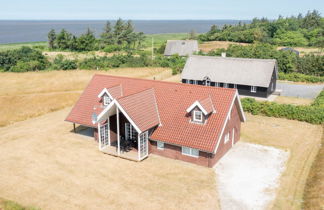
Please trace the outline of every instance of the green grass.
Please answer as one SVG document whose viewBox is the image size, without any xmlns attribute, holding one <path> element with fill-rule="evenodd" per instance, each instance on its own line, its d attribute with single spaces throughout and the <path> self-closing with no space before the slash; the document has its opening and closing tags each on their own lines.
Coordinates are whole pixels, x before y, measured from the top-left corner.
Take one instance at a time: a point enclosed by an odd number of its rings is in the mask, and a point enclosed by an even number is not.
<svg viewBox="0 0 324 210">
<path fill-rule="evenodd" d="M 154 47 L 157 48 L 158 48 L 164 43 L 168 40 L 179 40 L 188 38 L 188 33 L 167 33 L 163 34 L 145 34 L 145 40 L 143 44 L 144 46 L 144 48 L 150 48 L 151 46 L 152 40 L 152 36 L 154 40 Z M 20 47 L 25 46 L 33 47 L 38 46 L 47 47 L 47 42 L 25 42 L 23 43 L 18 43 L 4 44 L 0 44 L 0 51 L 2 51 L 20 48 Z"/>
<path fill-rule="evenodd" d="M 17 49 L 23 46 L 27 46 L 32 47 L 38 46 L 47 47 L 47 42 L 26 42 L 22 43 L 18 43 L 4 44 L 0 44 L 0 51 L 10 50 L 15 49 Z"/>
<path fill-rule="evenodd" d="M 154 47 L 157 48 L 158 48 L 164 43 L 168 40 L 180 40 L 188 38 L 188 33 L 167 33 L 163 34 L 145 34 L 145 40 L 143 44 L 145 48 L 147 48 L 151 47 L 152 43 L 152 37 L 154 40 Z"/>
<path fill-rule="evenodd" d="M 8 200 L 0 198 L 0 209 L 7 210 L 39 210 L 39 208 L 31 207 L 26 207 L 19 204 L 13 201 Z"/>
</svg>

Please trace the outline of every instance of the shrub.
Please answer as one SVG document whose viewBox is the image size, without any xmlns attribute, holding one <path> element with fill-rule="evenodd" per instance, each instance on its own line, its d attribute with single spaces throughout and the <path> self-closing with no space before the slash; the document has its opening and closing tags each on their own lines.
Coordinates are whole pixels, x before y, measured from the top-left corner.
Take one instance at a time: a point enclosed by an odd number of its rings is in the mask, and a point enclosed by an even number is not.
<svg viewBox="0 0 324 210">
<path fill-rule="evenodd" d="M 77 69 L 78 67 L 77 62 L 74 60 L 72 60 L 64 59 L 63 55 L 59 54 L 60 55 L 56 56 L 53 62 L 53 69 L 58 70 L 70 70 Z"/>
<path fill-rule="evenodd" d="M 321 92 L 316 98 L 312 104 L 311 106 L 320 107 L 324 108 L 324 91 L 321 91 Z"/>
<path fill-rule="evenodd" d="M 307 75 L 299 73 L 287 73 L 279 72 L 279 79 L 281 80 L 285 80 L 297 82 L 306 82 L 315 83 L 324 82 L 324 77 L 316 76 Z"/>
<path fill-rule="evenodd" d="M 15 72 L 19 72 L 34 71 L 41 70 L 42 68 L 42 64 L 40 62 L 36 61 L 26 61 L 28 62 L 22 61 L 18 61 L 18 63 L 16 65 L 11 67 L 9 71 Z"/>
<path fill-rule="evenodd" d="M 119 45 L 110 45 L 106 46 L 103 50 L 103 51 L 108 53 L 117 52 L 122 50 L 122 47 Z"/>
<path fill-rule="evenodd" d="M 293 120 L 303 121 L 314 124 L 320 124 L 324 123 L 324 108 L 318 105 L 308 106 L 298 106 L 286 104 L 280 104 L 273 102 L 258 102 L 254 99 L 250 98 L 243 98 L 241 100 L 244 111 L 251 113 L 254 115 L 263 115 L 271 117 L 285 118 Z"/>
</svg>

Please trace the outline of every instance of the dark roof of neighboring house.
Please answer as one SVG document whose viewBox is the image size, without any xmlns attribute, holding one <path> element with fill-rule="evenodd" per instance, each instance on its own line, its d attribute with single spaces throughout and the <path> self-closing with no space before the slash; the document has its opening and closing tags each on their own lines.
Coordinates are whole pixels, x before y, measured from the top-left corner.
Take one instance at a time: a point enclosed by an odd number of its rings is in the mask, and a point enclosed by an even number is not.
<svg viewBox="0 0 324 210">
<path fill-rule="evenodd" d="M 204 80 L 208 77 L 211 81 L 225 83 L 246 85 L 264 87 L 268 87 L 270 83 L 274 69 L 277 77 L 277 63 L 275 59 L 261 59 L 239 58 L 227 57 L 205 56 L 199 56 L 193 55 L 188 58 L 184 68 L 181 75 L 182 79 L 199 80 Z"/>
<path fill-rule="evenodd" d="M 196 40 L 168 40 L 166 46 L 164 53 L 165 56 L 170 56 L 176 54 L 180 55 L 181 56 L 186 56 L 191 55 L 195 52 L 198 52 L 198 41 Z"/>
<path fill-rule="evenodd" d="M 98 94 L 105 88 L 109 90 L 109 88 L 119 85 L 122 89 L 123 96 L 115 98 L 112 103 L 118 103 L 137 126 L 143 131 L 153 126 L 156 128 L 150 137 L 150 139 L 177 145 L 186 146 L 208 152 L 214 152 L 222 131 L 228 118 L 228 115 L 232 106 L 238 106 L 241 120 L 245 120 L 244 114 L 240 105 L 237 90 L 177 83 L 112 76 L 100 75 L 94 75 L 92 79 L 65 120 L 71 122 L 91 127 L 97 127 L 92 122 L 92 115 L 94 112 L 98 114 L 103 113 L 103 108 L 98 100 Z M 186 110 L 189 107 L 198 100 L 207 111 L 216 110 L 208 118 L 207 123 L 203 125 L 190 123 Z"/>
<path fill-rule="evenodd" d="M 287 47 L 279 49 L 282 51 L 290 51 L 296 54 L 297 55 L 301 54 L 300 53 L 299 51 L 289 47 Z"/>
</svg>

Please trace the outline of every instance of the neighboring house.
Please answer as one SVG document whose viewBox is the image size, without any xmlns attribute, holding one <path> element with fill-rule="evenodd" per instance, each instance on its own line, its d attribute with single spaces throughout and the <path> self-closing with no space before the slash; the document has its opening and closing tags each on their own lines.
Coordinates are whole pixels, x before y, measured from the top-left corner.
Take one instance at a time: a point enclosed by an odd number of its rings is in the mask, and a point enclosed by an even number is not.
<svg viewBox="0 0 324 210">
<path fill-rule="evenodd" d="M 99 150 L 105 153 L 124 158 L 139 161 L 145 159 L 150 153 L 189 162 L 208 167 L 212 167 L 240 138 L 241 122 L 245 122 L 245 118 L 237 91 L 233 89 L 228 89 L 200 86 L 195 86 L 186 84 L 102 75 L 95 75 L 66 119 L 67 121 L 82 125 L 93 129 L 95 139 L 98 141 Z"/>
<path fill-rule="evenodd" d="M 180 55 L 181 56 L 188 56 L 193 54 L 194 53 L 199 51 L 198 46 L 198 41 L 196 40 L 168 40 L 166 46 L 164 53 L 165 56 L 170 56 L 176 54 Z"/>
<path fill-rule="evenodd" d="M 278 72 L 277 61 L 273 59 L 261 59 L 239 58 L 226 57 L 206 56 L 190 56 L 187 61 L 181 75 L 182 83 L 195 84 L 209 86 L 232 88 L 238 89 L 239 94 L 243 95 L 267 98 L 270 95 L 276 90 L 276 81 L 278 77 Z"/>
<path fill-rule="evenodd" d="M 287 47 L 279 49 L 282 51 L 289 51 L 296 54 L 298 57 L 300 54 L 300 52 L 294 49 L 289 47 Z"/>
</svg>

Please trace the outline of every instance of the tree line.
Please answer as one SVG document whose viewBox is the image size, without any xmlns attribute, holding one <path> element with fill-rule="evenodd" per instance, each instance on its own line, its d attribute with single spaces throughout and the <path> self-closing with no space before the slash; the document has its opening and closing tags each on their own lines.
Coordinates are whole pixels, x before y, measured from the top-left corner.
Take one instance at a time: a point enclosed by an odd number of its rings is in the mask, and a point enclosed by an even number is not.
<svg viewBox="0 0 324 210">
<path fill-rule="evenodd" d="M 131 51 L 125 54 L 116 54 L 110 57 L 106 56 L 98 57 L 94 56 L 89 58 L 81 59 L 83 60 L 68 59 L 61 55 L 56 56 L 53 61 L 49 61 L 39 50 L 28 47 L 21 47 L 23 48 L 0 52 L 0 72 L 4 71 L 7 72 L 24 72 L 29 71 L 52 70 L 63 70 L 86 69 L 107 70 L 112 68 L 125 67 L 167 67 L 172 69 L 174 74 L 179 73 L 183 69 L 186 59 L 177 55 L 167 57 L 159 55 L 153 60 L 145 52 L 135 56 Z"/>
<path fill-rule="evenodd" d="M 207 33 L 199 35 L 199 39 L 202 41 L 228 41 L 249 43 L 260 42 L 273 44 L 287 46 L 314 46 L 322 48 L 324 47 L 324 19 L 316 9 L 308 12 L 304 17 L 302 14 L 285 18 L 281 16 L 276 20 L 273 21 L 266 18 L 254 18 L 250 24 L 241 23 L 234 25 L 224 25 L 221 29 L 215 25 L 211 26 L 211 28 Z"/>
<path fill-rule="evenodd" d="M 248 46 L 236 45 L 231 45 L 226 49 L 219 49 L 210 52 L 206 54 L 202 52 L 199 52 L 200 55 L 220 56 L 222 52 L 226 52 L 226 56 L 231 57 L 251 58 L 270 59 L 276 59 L 278 63 L 278 67 L 280 72 L 289 73 L 300 73 L 308 75 L 319 76 L 324 76 L 324 56 L 309 54 L 302 57 L 297 56 L 296 54 L 290 51 L 285 51 L 277 50 L 275 46 L 265 43 L 258 43 L 260 44 L 246 45 Z"/>
<path fill-rule="evenodd" d="M 48 45 L 50 49 L 68 50 L 75 51 L 90 51 L 97 50 L 101 49 L 108 52 L 118 51 L 124 49 L 128 50 L 131 49 L 140 49 L 145 38 L 145 37 L 143 32 L 135 32 L 133 24 L 131 20 L 125 21 L 119 18 L 113 26 L 110 21 L 107 21 L 103 30 L 103 31 L 97 39 L 93 31 L 88 28 L 86 32 L 78 37 L 64 29 L 62 29 L 58 34 L 53 28 L 48 34 Z"/>
</svg>

